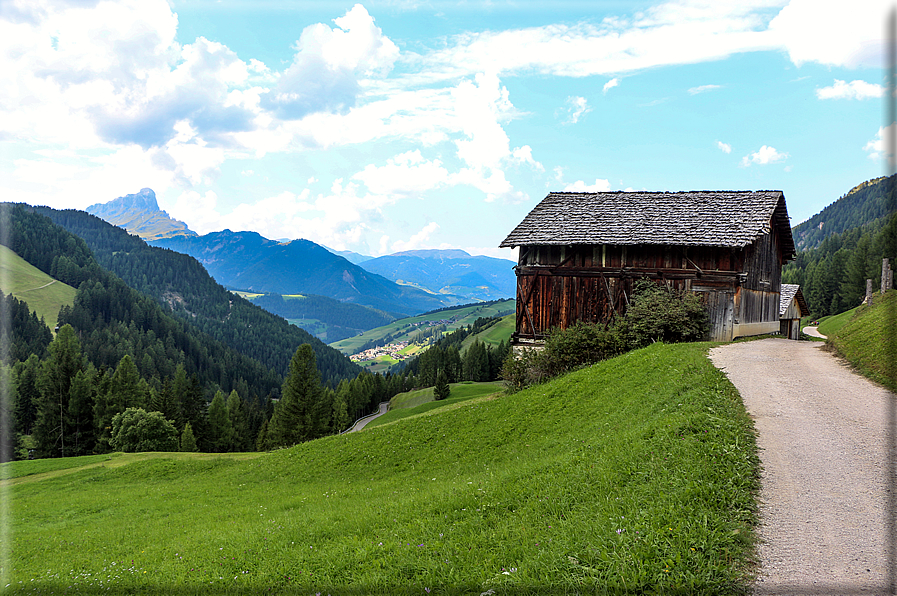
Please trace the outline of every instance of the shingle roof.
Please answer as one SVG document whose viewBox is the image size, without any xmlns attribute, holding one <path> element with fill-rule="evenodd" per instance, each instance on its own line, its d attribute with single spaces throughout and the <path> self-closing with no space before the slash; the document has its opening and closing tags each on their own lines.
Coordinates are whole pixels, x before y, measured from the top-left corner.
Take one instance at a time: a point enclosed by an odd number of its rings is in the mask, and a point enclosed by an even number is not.
<svg viewBox="0 0 897 596">
<path fill-rule="evenodd" d="M 794 257 L 795 251 L 784 197 L 782 191 L 691 191 L 687 192 L 618 192 L 584 193 L 553 192 L 537 205 L 499 246 L 599 244 L 625 245 L 642 244 L 743 247 L 755 241 L 760 235 L 769 231 L 771 217 L 780 235 L 780 241 L 786 260 Z"/>
<path fill-rule="evenodd" d="M 786 284 L 782 283 L 780 290 L 780 317 L 784 315 L 793 299 L 797 298 L 798 306 L 803 317 L 809 314 L 809 309 L 798 284 Z"/>
</svg>

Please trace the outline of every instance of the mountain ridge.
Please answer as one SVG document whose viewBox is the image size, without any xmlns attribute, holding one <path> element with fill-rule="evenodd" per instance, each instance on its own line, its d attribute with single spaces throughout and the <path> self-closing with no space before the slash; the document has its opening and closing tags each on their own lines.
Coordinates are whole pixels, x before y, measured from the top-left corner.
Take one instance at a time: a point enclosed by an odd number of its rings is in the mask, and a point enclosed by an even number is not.
<svg viewBox="0 0 897 596">
<path fill-rule="evenodd" d="M 185 223 L 170 217 L 168 213 L 160 209 L 154 191 L 149 188 L 143 188 L 137 193 L 126 195 L 105 203 L 97 203 L 88 207 L 85 211 L 117 226 L 122 227 L 146 240 L 157 239 L 180 235 L 193 236 L 197 234 L 189 229 Z"/>
</svg>

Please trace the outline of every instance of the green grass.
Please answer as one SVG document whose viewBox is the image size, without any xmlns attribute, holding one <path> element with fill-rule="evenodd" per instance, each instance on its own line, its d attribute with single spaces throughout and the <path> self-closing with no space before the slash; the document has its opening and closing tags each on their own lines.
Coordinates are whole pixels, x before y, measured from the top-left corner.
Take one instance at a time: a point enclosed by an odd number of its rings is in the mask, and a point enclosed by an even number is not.
<svg viewBox="0 0 897 596">
<path fill-rule="evenodd" d="M 869 378 L 884 385 L 893 391 L 897 391 L 897 375 L 893 364 L 897 361 L 897 343 L 891 339 L 897 318 L 897 290 L 890 290 L 882 297 L 878 294 L 874 295 L 872 307 L 864 305 L 847 312 L 831 317 L 820 323 L 819 331 L 828 336 L 828 341 L 836 351 L 852 364 L 856 369 Z"/>
<path fill-rule="evenodd" d="M 450 384 L 451 396 L 456 397 L 470 398 L 490 394 L 503 389 L 503 382 L 499 381 L 481 383 L 469 381 Z M 398 394 L 389 401 L 391 409 L 413 408 L 422 404 L 433 401 L 433 387 Z"/>
<path fill-rule="evenodd" d="M 708 362 L 706 344 L 655 344 L 512 395 L 472 401 L 359 433 L 330 437 L 250 459 L 192 454 L 128 455 L 11 487 L 9 562 L 0 572 L 11 593 L 34 594 L 378 594 L 513 594 L 727 594 L 747 592 L 753 548 L 758 465 L 752 425 L 732 384 Z"/>
<path fill-rule="evenodd" d="M 836 334 L 844 325 L 852 319 L 857 311 L 857 307 L 837 315 L 829 316 L 819 319 L 819 324 L 817 328 L 819 332 L 824 335 L 829 336 Z"/>
<path fill-rule="evenodd" d="M 64 305 L 73 305 L 76 289 L 61 282 L 55 280 L 29 263 L 5 246 L 0 245 L 0 289 L 6 294 L 11 294 L 20 300 L 26 302 L 31 310 L 37 313 L 37 317 L 42 317 L 51 330 L 56 326 L 59 309 Z"/>
<path fill-rule="evenodd" d="M 467 338 L 462 342 L 461 352 L 463 353 L 466 349 L 476 341 L 490 345 L 496 346 L 503 341 L 508 342 L 516 329 L 516 314 L 512 313 L 503 317 L 498 323 L 475 335 Z"/>
<path fill-rule="evenodd" d="M 477 318 L 495 316 L 499 313 L 514 309 L 515 300 L 506 300 L 490 305 L 476 305 L 456 308 L 431 314 L 405 318 L 394 321 L 386 325 L 369 330 L 357 336 L 328 344 L 348 355 L 358 352 L 360 347 L 369 341 L 378 340 L 401 331 L 400 335 L 396 337 L 395 342 L 411 339 L 415 335 L 426 327 L 413 326 L 424 321 L 455 320 L 447 326 L 447 330 L 451 331 L 473 323 Z"/>
<path fill-rule="evenodd" d="M 467 382 L 456 384 L 450 384 L 451 394 L 446 400 L 434 401 L 432 388 L 424 389 L 414 393 L 426 400 L 416 405 L 409 405 L 408 401 L 404 406 L 392 409 L 388 412 L 370 422 L 365 428 L 370 428 L 387 424 L 403 419 L 423 415 L 429 415 L 436 411 L 444 408 L 455 407 L 459 404 L 467 402 L 473 399 L 493 399 L 500 395 L 503 388 L 501 383 L 480 383 Z"/>
</svg>

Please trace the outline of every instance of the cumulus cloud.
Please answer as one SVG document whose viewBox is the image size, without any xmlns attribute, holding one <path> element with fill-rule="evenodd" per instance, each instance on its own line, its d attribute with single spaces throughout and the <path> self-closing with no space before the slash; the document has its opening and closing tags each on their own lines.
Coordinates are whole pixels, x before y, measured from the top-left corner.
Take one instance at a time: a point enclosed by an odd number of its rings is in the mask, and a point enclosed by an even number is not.
<svg viewBox="0 0 897 596">
<path fill-rule="evenodd" d="M 566 109 L 565 107 L 566 119 L 562 122 L 565 124 L 574 124 L 578 122 L 580 117 L 592 110 L 585 97 L 577 96 L 569 96 L 566 101 Z"/>
<path fill-rule="evenodd" d="M 617 78 L 611 78 L 603 87 L 603 93 L 605 94 L 611 89 L 619 85 L 621 79 Z"/>
<path fill-rule="evenodd" d="M 612 190 L 608 179 L 596 179 L 594 184 L 588 184 L 581 180 L 578 180 L 571 184 L 567 184 L 563 190 L 566 192 L 587 192 L 591 193 L 600 192 L 607 192 Z"/>
<path fill-rule="evenodd" d="M 694 95 L 714 90 L 721 88 L 721 85 L 712 84 L 703 85 L 694 87 L 688 89 L 688 93 L 691 95 Z"/>
<path fill-rule="evenodd" d="M 296 52 L 292 63 L 280 77 L 275 88 L 263 96 L 263 105 L 286 119 L 300 119 L 308 114 L 321 111 L 344 113 L 354 106 L 361 91 L 360 78 L 388 72 L 399 55 L 398 47 L 374 25 L 374 20 L 362 5 L 356 4 L 345 16 L 335 19 L 336 29 L 320 23 L 305 28 L 295 46 Z"/>
<path fill-rule="evenodd" d="M 720 150 L 727 154 L 731 153 L 732 149 L 731 145 L 728 144 L 720 141 L 717 141 L 717 145 Z"/>
<path fill-rule="evenodd" d="M 882 85 L 870 83 L 860 80 L 855 80 L 848 83 L 842 80 L 835 79 L 833 86 L 820 88 L 816 90 L 816 94 L 819 99 L 858 99 L 879 98 L 884 95 L 884 88 Z"/>
<path fill-rule="evenodd" d="M 753 164 L 762 165 L 766 165 L 783 161 L 789 157 L 788 153 L 781 152 L 777 151 L 774 147 L 763 145 L 759 150 L 755 152 L 743 157 L 742 162 L 742 167 L 747 167 Z"/>
</svg>

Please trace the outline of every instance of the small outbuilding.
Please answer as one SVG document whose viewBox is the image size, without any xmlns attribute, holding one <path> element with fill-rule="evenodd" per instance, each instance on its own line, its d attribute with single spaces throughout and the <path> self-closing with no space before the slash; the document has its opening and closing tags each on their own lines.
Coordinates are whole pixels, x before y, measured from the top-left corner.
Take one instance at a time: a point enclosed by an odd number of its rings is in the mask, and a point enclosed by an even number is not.
<svg viewBox="0 0 897 596">
<path fill-rule="evenodd" d="M 626 310 L 635 280 L 644 278 L 701 295 L 709 313 L 712 340 L 727 341 L 735 337 L 779 332 L 779 313 L 781 266 L 796 255 L 784 195 L 780 191 L 694 191 L 686 192 L 617 192 L 583 193 L 553 192 L 540 202 L 499 246 L 518 247 L 516 329 L 512 341 L 517 345 L 539 343 L 553 327 L 565 328 L 578 321 L 607 322 Z"/>
<path fill-rule="evenodd" d="M 781 284 L 780 299 L 780 334 L 787 338 L 795 340 L 799 339 L 800 331 L 800 319 L 810 314 L 808 306 L 799 285 L 795 284 Z"/>
</svg>

